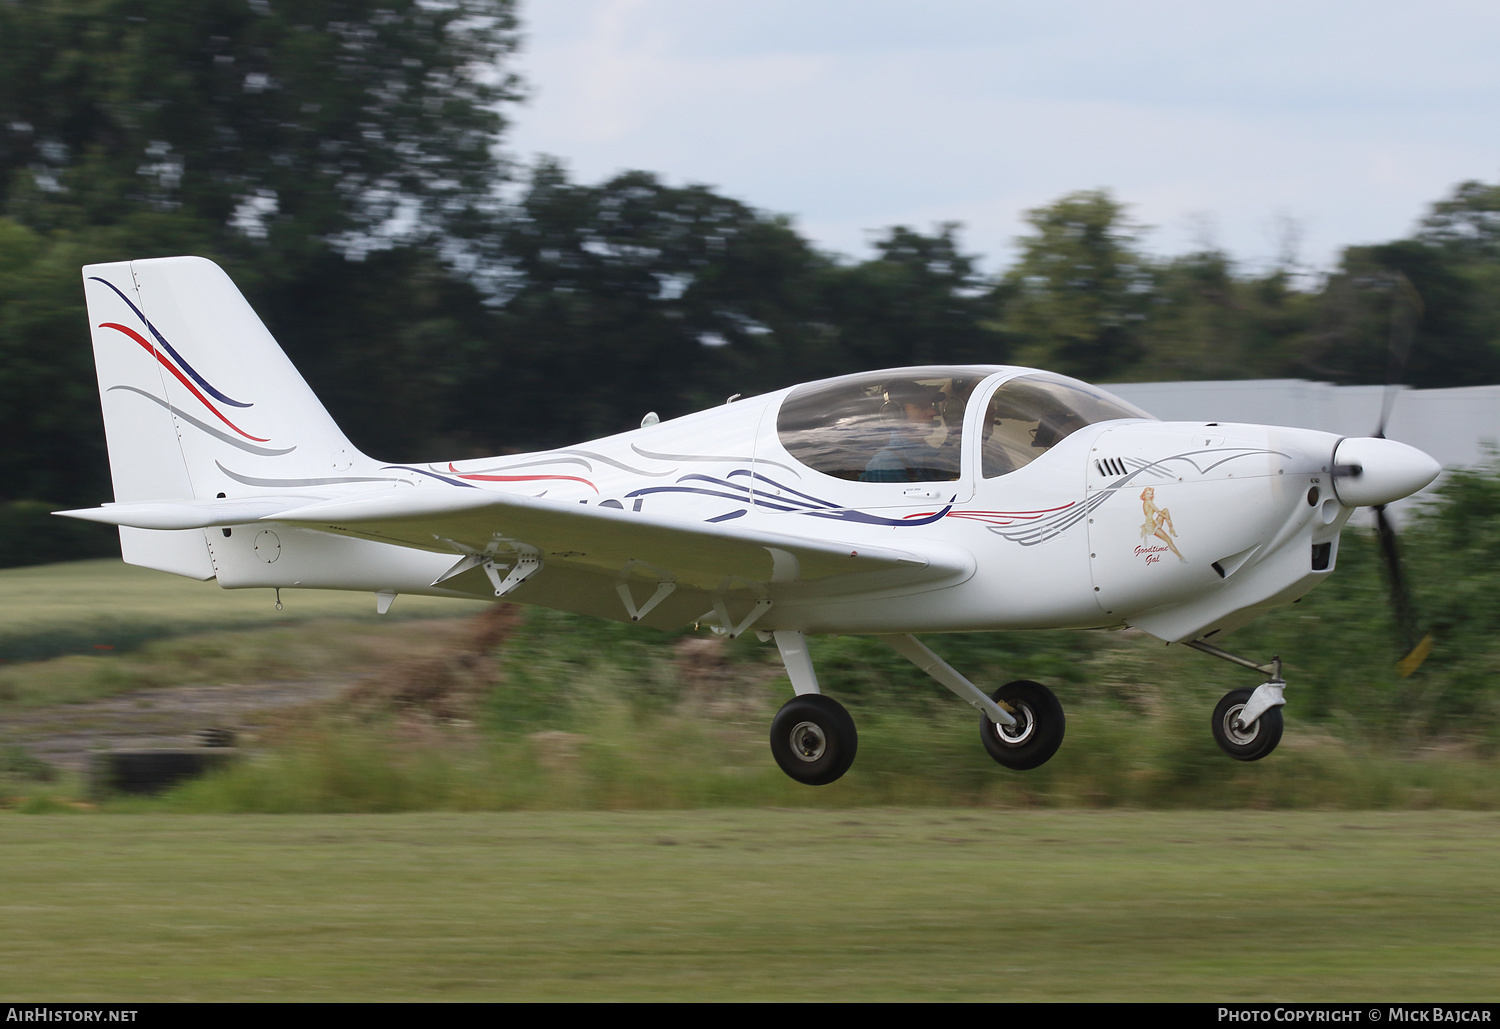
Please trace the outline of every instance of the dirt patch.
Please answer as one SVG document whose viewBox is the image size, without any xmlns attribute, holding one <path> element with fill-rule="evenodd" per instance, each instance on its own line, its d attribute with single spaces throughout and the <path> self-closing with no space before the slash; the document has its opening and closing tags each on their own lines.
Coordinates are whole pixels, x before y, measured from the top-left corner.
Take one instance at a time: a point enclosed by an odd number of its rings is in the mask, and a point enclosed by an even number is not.
<svg viewBox="0 0 1500 1029">
<path fill-rule="evenodd" d="M 343 699 L 356 711 L 386 713 L 450 722 L 469 719 L 481 697 L 495 684 L 497 672 L 491 653 L 503 646 L 524 620 L 519 608 L 511 604 L 496 604 L 471 621 L 468 636 L 457 639 L 441 654 L 395 662 L 367 677 L 348 690 Z"/>
<path fill-rule="evenodd" d="M 87 702 L 7 711 L 0 719 L 0 747 L 55 768 L 73 772 L 86 772 L 90 754 L 98 750 L 190 747 L 203 743 L 205 730 L 229 730 L 239 743 L 253 743 L 301 717 L 297 707 L 319 707 L 359 718 L 395 716 L 400 726 L 411 731 L 468 723 L 485 694 L 498 684 L 502 674 L 495 655 L 524 624 L 523 612 L 513 604 L 495 604 L 476 617 L 422 624 L 419 635 L 405 626 L 361 647 L 362 661 L 347 674 L 297 681 L 202 684 L 145 689 Z M 715 637 L 685 637 L 674 646 L 673 661 L 685 689 L 681 702 L 705 715 L 730 721 L 762 719 L 767 684 L 782 673 L 775 663 L 739 663 L 729 660 L 724 640 Z M 565 763 L 577 742 L 567 733 L 543 734 L 546 753 Z"/>
<path fill-rule="evenodd" d="M 297 681 L 185 685 L 139 690 L 93 701 L 9 711 L 0 724 L 0 747 L 21 747 L 31 760 L 66 771 L 85 772 L 91 752 L 114 749 L 177 748 L 200 745 L 207 730 L 229 730 L 239 742 L 252 742 L 263 732 L 286 723 L 299 706 L 335 704 L 356 714 L 395 714 L 404 721 L 449 722 L 466 719 L 495 676 L 491 653 L 504 644 L 522 620 L 517 607 L 501 603 L 474 618 L 425 624 L 418 640 L 405 629 L 376 642 L 364 652 L 370 663 L 346 676 Z"/>
<path fill-rule="evenodd" d="M 784 674 L 779 661 L 735 662 L 730 659 L 727 639 L 719 636 L 684 636 L 674 646 L 674 662 L 684 687 L 684 703 L 708 717 L 733 720 L 763 717 L 765 709 L 767 686 Z"/>
<path fill-rule="evenodd" d="M 0 742 L 23 747 L 34 758 L 63 770 L 85 772 L 92 751 L 131 748 L 174 748 L 198 745 L 200 732 L 210 729 L 231 729 L 239 738 L 253 738 L 269 721 L 272 713 L 332 699 L 349 688 L 348 681 L 304 681 L 288 683 L 265 683 L 180 686 L 139 691 L 85 703 L 33 709 L 6 715 Z"/>
</svg>

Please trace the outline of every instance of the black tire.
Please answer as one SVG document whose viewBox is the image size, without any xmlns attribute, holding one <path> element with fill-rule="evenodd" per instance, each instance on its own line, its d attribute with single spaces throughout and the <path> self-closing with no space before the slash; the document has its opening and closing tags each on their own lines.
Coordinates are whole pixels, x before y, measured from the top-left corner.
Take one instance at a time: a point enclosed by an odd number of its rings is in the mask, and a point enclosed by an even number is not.
<svg viewBox="0 0 1500 1029">
<path fill-rule="evenodd" d="M 981 713 L 981 738 L 986 750 L 997 763 L 1014 770 L 1029 770 L 1044 764 L 1056 753 L 1062 743 L 1065 731 L 1065 717 L 1063 708 L 1053 692 L 1042 684 L 1028 680 L 1016 680 L 999 688 L 991 695 L 992 699 L 1009 707 L 1017 719 L 1016 726 L 1005 726 L 992 722 L 987 715 Z"/>
<path fill-rule="evenodd" d="M 1218 703 L 1213 714 L 1211 726 L 1214 740 L 1227 755 L 1239 761 L 1256 761 L 1270 754 L 1280 742 L 1283 733 L 1284 723 L 1281 706 L 1272 707 L 1265 712 L 1251 725 L 1243 729 L 1236 729 L 1235 720 L 1255 690 L 1247 688 L 1229 691 Z"/>
<path fill-rule="evenodd" d="M 770 737 L 772 754 L 780 768 L 792 779 L 807 785 L 826 785 L 842 777 L 852 764 L 857 750 L 857 734 L 853 720 L 844 707 L 831 698 L 818 694 L 806 694 L 794 698 L 783 705 L 773 720 Z"/>
</svg>

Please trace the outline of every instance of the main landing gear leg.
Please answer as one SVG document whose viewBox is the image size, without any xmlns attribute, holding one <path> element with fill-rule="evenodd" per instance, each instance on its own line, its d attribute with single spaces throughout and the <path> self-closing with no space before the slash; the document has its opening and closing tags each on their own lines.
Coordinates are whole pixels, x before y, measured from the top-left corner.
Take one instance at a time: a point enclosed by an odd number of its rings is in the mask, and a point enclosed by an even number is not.
<svg viewBox="0 0 1500 1029">
<path fill-rule="evenodd" d="M 981 712 L 981 740 L 987 752 L 1001 765 L 1018 770 L 1034 768 L 1049 760 L 1060 747 L 1066 726 L 1063 710 L 1055 695 L 1045 686 L 1025 679 L 1012 682 L 987 695 L 910 634 L 883 637 L 895 651 Z M 790 777 L 808 785 L 822 785 L 837 781 L 851 766 L 858 746 L 854 721 L 839 703 L 821 694 L 804 633 L 792 630 L 777 630 L 770 633 L 778 647 L 796 695 L 782 707 L 773 720 L 770 740 L 772 753 L 779 767 Z"/>
<path fill-rule="evenodd" d="M 1215 741 L 1225 753 L 1236 760 L 1249 761 L 1259 760 L 1272 752 L 1281 740 L 1284 724 L 1281 708 L 1285 703 L 1283 692 L 1286 684 L 1281 674 L 1281 660 L 1274 656 L 1270 664 L 1260 664 L 1227 652 L 1199 640 L 1193 640 L 1186 645 L 1215 657 L 1258 671 L 1269 676 L 1269 680 L 1253 690 L 1245 688 L 1231 690 L 1217 704 L 1212 717 L 1211 728 Z"/>
<path fill-rule="evenodd" d="M 991 757 L 1003 766 L 1016 770 L 1026 770 L 1040 766 L 1056 753 L 1064 737 L 1065 717 L 1060 702 L 1047 687 L 1029 680 L 1017 680 L 1003 686 L 988 696 L 913 636 L 905 634 L 883 637 L 892 648 L 942 685 L 980 711 L 981 741 Z"/>
<path fill-rule="evenodd" d="M 783 705 L 773 720 L 770 738 L 772 754 L 778 765 L 790 778 L 808 785 L 826 785 L 839 779 L 851 766 L 857 750 L 857 735 L 853 720 L 839 702 L 820 693 L 804 634 L 800 631 L 778 630 L 772 632 L 797 696 Z"/>
</svg>

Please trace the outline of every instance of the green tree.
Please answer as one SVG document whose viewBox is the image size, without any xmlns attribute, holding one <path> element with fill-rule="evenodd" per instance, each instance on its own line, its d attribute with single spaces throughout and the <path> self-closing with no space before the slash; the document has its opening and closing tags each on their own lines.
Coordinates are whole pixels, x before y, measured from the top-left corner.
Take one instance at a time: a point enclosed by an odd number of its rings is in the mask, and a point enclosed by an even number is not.
<svg viewBox="0 0 1500 1029">
<path fill-rule="evenodd" d="M 855 265 L 831 267 L 825 272 L 826 317 L 837 329 L 836 350 L 846 370 L 955 362 L 999 363 L 1007 359 L 1003 337 L 985 321 L 990 305 L 987 295 L 993 285 L 977 271 L 977 257 L 961 252 L 955 223 L 941 224 L 933 235 L 925 235 L 903 226 L 893 227 L 875 242 L 878 257 Z"/>
<path fill-rule="evenodd" d="M 393 235 L 470 239 L 489 224 L 499 167 L 494 147 L 504 122 L 496 106 L 517 96 L 516 81 L 500 67 L 515 45 L 514 0 L 312 0 L 294 5 L 251 0 L 8 0 L 0 8 L 0 200 L 10 214 L 38 228 L 114 224 L 141 210 L 177 212 L 216 227 L 225 244 L 261 239 L 283 253 L 322 239 L 357 252 Z"/>
<path fill-rule="evenodd" d="M 632 428 L 649 409 L 667 418 L 725 399 L 721 389 L 746 393 L 768 384 L 781 385 L 777 368 L 801 332 L 804 279 L 820 262 L 785 223 L 701 186 L 672 187 L 646 172 L 627 172 L 597 186 L 572 183 L 558 163 L 544 160 L 533 171 L 529 187 L 510 218 L 504 240 L 510 278 L 493 348 L 477 386 L 463 401 L 466 419 L 485 437 L 516 447 L 562 444 Z"/>
<path fill-rule="evenodd" d="M 1290 274 L 1281 267 L 1255 277 L 1241 276 L 1226 253 L 1205 249 L 1159 263 L 1156 292 L 1142 327 L 1143 358 L 1130 370 L 1131 377 L 1144 380 L 1209 380 L 1275 376 L 1283 372 L 1288 341 L 1305 331 L 1315 310 L 1310 296 L 1293 288 Z"/>
<path fill-rule="evenodd" d="M 462 404 L 481 435 L 517 447 L 563 444 L 634 427 L 649 409 L 666 418 L 717 403 L 734 394 L 752 394 L 861 368 L 947 361 L 1003 360 L 1000 335 L 983 324 L 988 283 L 958 246 L 956 226 L 943 226 L 931 237 L 898 226 L 877 241 L 878 257 L 850 266 L 816 253 L 785 221 L 699 186 L 672 187 L 646 172 L 628 172 L 597 186 L 572 183 L 556 161 L 539 164 L 505 231 L 510 277 L 489 373 Z"/>
<path fill-rule="evenodd" d="M 1467 181 L 1456 188 L 1451 198 L 1438 202 L 1416 236 L 1418 241 L 1441 250 L 1467 285 L 1467 332 L 1484 345 L 1492 355 L 1500 355 L 1500 186 Z"/>
<path fill-rule="evenodd" d="M 206 248 L 206 236 L 196 224 L 175 215 L 141 213 L 117 225 L 44 233 L 0 217 L 0 500 L 39 499 L 77 506 L 108 499 L 109 485 L 99 401 L 80 271 L 82 264 L 135 257 L 140 252 L 189 252 Z"/>
<path fill-rule="evenodd" d="M 361 450 L 388 461 L 428 461 L 496 452 L 490 441 L 479 437 L 458 416 L 471 403 L 474 369 L 482 367 L 495 347 L 496 317 L 475 285 L 453 274 L 429 248 L 406 246 L 378 250 L 356 262 L 329 251 L 303 262 L 298 276 L 265 281 L 256 299 L 266 323 L 340 427 Z"/>
<path fill-rule="evenodd" d="M 56 243 L 9 219 L 0 219 L 0 484 L 0 501 L 28 498 L 66 499 L 95 495 L 107 481 L 97 390 L 83 313 L 81 281 L 76 265 L 69 268 L 78 250 Z M 72 337 L 83 341 L 75 347 L 60 347 L 57 342 Z"/>
<path fill-rule="evenodd" d="M 1125 208 L 1103 190 L 1071 193 L 1051 205 L 1028 212 L 1026 219 L 1034 231 L 1020 238 L 1021 258 L 1005 276 L 997 295 L 1003 330 L 1014 340 L 1020 361 L 1091 379 L 1117 379 L 1144 356 L 1143 327 L 1157 291 L 1156 270 L 1140 250 L 1142 230 L 1127 220 Z"/>
<path fill-rule="evenodd" d="M 1500 348 L 1486 330 L 1482 295 L 1476 287 L 1476 275 L 1441 248 L 1416 240 L 1402 240 L 1377 246 L 1348 248 L 1319 298 L 1318 322 L 1295 358 L 1294 371 L 1306 377 L 1342 383 L 1383 383 L 1390 373 L 1392 320 L 1404 317 L 1397 273 L 1404 275 L 1421 298 L 1422 306 L 1406 367 L 1399 372 L 1400 381 L 1420 389 L 1500 382 Z"/>
<path fill-rule="evenodd" d="M 1451 198 L 1437 202 L 1424 220 L 1416 238 L 1422 242 L 1478 262 L 1500 262 L 1500 185 L 1489 185 L 1475 181 L 1467 181 L 1457 186 Z"/>
<path fill-rule="evenodd" d="M 1384 383 L 1389 373 L 1392 321 L 1403 316 L 1397 276 L 1405 276 L 1420 298 L 1422 311 L 1416 322 L 1409 360 L 1399 376 L 1402 382 L 1422 389 L 1500 382 L 1500 187 L 1465 181 L 1448 198 L 1437 202 L 1413 237 L 1379 245 L 1348 248 L 1316 299 L 1316 320 L 1287 355 L 1288 373 L 1329 381 L 1355 383 Z"/>
<path fill-rule="evenodd" d="M 507 170 L 496 149 L 505 120 L 499 108 L 519 92 L 505 65 L 516 44 L 514 0 L 314 0 L 293 5 L 252 0 L 6 0 L 0 6 L 0 228 L 7 255 L 0 265 L 0 451 L 0 499 L 36 498 L 76 507 L 108 498 L 108 484 L 78 268 L 88 263 L 195 252 L 221 261 L 358 442 L 378 452 L 394 445 L 396 419 L 372 417 L 376 396 L 409 432 L 399 456 L 427 453 L 453 429 L 449 408 L 453 383 L 490 332 L 478 293 L 453 268 L 494 267 L 501 205 L 496 191 Z"/>
</svg>

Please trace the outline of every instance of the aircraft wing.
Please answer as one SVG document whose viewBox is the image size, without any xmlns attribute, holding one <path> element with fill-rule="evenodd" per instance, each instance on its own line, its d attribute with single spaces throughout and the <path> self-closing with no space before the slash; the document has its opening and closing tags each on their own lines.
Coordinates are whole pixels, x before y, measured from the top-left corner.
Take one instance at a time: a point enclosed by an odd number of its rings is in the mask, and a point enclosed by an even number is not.
<svg viewBox="0 0 1500 1029">
<path fill-rule="evenodd" d="M 862 573 L 887 573 L 878 577 L 892 587 L 972 573 L 973 559 L 967 552 L 926 541 L 904 549 L 802 537 L 719 523 L 696 522 L 597 506 L 474 490 L 453 491 L 400 487 L 330 498 L 309 494 L 273 494 L 229 500 L 173 500 L 105 505 L 99 508 L 57 512 L 66 516 L 144 529 L 190 529 L 273 522 L 440 553 L 468 555 L 511 551 L 516 543 L 536 549 L 545 564 L 616 575 L 633 560 L 669 574 L 682 585 L 716 591 L 730 578 L 761 583 L 819 582 Z"/>
<path fill-rule="evenodd" d="M 971 572 L 973 560 L 964 555 L 825 541 L 719 523 L 695 522 L 591 505 L 512 495 L 398 488 L 319 502 L 266 515 L 261 519 L 431 551 L 470 554 L 518 543 L 537 549 L 542 560 L 616 574 L 632 560 L 669 572 L 680 583 L 713 590 L 730 576 L 751 582 L 806 582 L 865 572 L 906 572 L 897 578 L 915 581 Z"/>
</svg>

